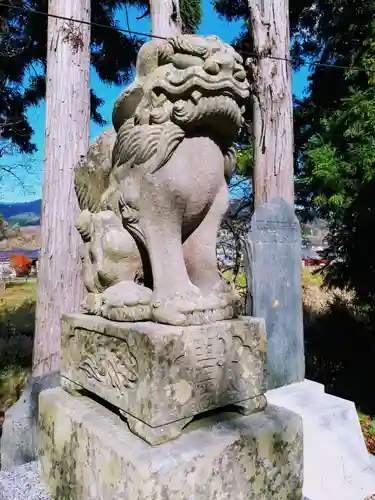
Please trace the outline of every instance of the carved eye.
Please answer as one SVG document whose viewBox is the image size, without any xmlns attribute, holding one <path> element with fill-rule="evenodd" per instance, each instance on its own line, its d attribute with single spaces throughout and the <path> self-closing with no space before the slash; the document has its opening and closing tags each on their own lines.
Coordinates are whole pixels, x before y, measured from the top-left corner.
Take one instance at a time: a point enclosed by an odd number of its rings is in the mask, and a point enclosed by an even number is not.
<svg viewBox="0 0 375 500">
<path fill-rule="evenodd" d="M 202 66 L 203 64 L 203 59 L 197 56 L 190 55 L 186 54 L 176 54 L 171 58 L 172 62 L 176 69 L 182 69 L 180 70 L 186 69 L 192 66 Z"/>
<path fill-rule="evenodd" d="M 220 67 L 218 63 L 214 61 L 206 61 L 204 68 L 207 73 L 211 75 L 218 75 L 220 72 Z"/>
<path fill-rule="evenodd" d="M 235 79 L 241 82 L 244 82 L 246 79 L 246 75 L 247 77 L 245 70 L 241 69 L 236 71 L 235 70 L 234 77 Z"/>
</svg>

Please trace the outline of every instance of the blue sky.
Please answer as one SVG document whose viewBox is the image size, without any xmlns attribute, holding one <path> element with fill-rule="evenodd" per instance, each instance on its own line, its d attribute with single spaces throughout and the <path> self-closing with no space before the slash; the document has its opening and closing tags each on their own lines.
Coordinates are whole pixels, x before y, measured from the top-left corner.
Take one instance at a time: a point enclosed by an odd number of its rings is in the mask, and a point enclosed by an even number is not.
<svg viewBox="0 0 375 500">
<path fill-rule="evenodd" d="M 0 181 L 0 201 L 5 202 L 20 202 L 30 201 L 41 197 L 43 173 L 43 155 L 44 133 L 45 107 L 44 102 L 38 106 L 30 109 L 28 115 L 32 126 L 35 132 L 33 139 L 39 150 L 33 155 L 32 164 L 33 174 L 22 173 L 22 178 L 27 190 L 23 189 L 14 179 L 4 176 Z M 203 0 L 203 21 L 200 28 L 200 34 L 205 35 L 216 34 L 229 43 L 240 34 L 242 26 L 241 22 L 228 22 L 219 18 L 211 6 L 211 0 Z M 102 130 L 110 125 L 113 104 L 122 89 L 116 86 L 109 86 L 100 82 L 94 70 L 91 74 L 91 85 L 95 90 L 96 94 L 104 99 L 105 103 L 100 109 L 102 114 L 109 123 L 104 127 L 91 123 L 91 138 L 96 137 Z M 150 33 L 150 23 L 148 19 L 136 20 L 140 13 L 135 9 L 129 9 L 129 15 L 130 29 L 145 33 Z M 302 68 L 299 72 L 293 75 L 293 94 L 301 96 L 306 85 L 308 72 L 306 68 Z M 121 12 L 118 18 L 123 28 L 127 28 L 125 21 L 125 13 Z M 10 161 L 18 164 L 25 159 L 19 156 L 14 158 Z"/>
</svg>

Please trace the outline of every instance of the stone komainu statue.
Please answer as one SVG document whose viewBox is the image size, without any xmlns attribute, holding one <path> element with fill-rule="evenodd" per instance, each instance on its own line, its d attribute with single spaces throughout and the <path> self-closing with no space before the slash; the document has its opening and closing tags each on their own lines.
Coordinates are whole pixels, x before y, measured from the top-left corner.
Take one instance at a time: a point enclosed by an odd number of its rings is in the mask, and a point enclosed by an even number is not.
<svg viewBox="0 0 375 500">
<path fill-rule="evenodd" d="M 145 44 L 138 55 L 135 80 L 117 99 L 113 113 L 113 129 L 101 135 L 91 146 L 87 156 L 76 171 L 76 190 L 81 210 L 77 225 L 84 242 L 83 261 L 83 278 L 89 294 L 83 305 L 85 312 L 120 321 L 150 320 L 173 325 L 199 324 L 235 317 L 237 297 L 232 285 L 219 275 L 216 256 L 216 238 L 221 219 L 228 206 L 228 181 L 234 168 L 235 158 L 233 143 L 243 120 L 244 107 L 249 97 L 249 85 L 240 55 L 230 46 L 213 36 L 180 35 L 164 41 L 155 40 Z"/>
</svg>

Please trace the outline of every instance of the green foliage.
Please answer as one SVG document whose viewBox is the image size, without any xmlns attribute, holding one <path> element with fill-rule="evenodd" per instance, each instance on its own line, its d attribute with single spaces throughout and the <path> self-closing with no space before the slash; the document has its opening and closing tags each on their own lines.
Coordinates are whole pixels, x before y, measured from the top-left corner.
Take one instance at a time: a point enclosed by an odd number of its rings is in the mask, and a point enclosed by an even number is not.
<svg viewBox="0 0 375 500">
<path fill-rule="evenodd" d="M 183 33 L 195 33 L 198 29 L 201 22 L 202 16 L 202 11 L 201 0 L 179 0 L 179 4 L 183 27 Z M 117 3 L 126 4 L 132 5 L 144 9 L 144 15 L 149 15 L 150 11 L 150 0 L 117 0 Z"/>
<path fill-rule="evenodd" d="M 375 150 L 375 87 L 369 85 L 366 90 L 352 89 L 348 97 L 342 100 L 341 107 L 328 118 L 321 120 L 322 132 L 311 137 L 304 151 L 305 157 L 304 169 L 301 178 L 312 193 L 312 200 L 322 212 L 339 214 L 351 204 L 364 183 L 370 182 L 374 174 Z"/>
<path fill-rule="evenodd" d="M 26 113 L 29 108 L 38 104 L 45 97 L 45 80 L 47 45 L 47 28 L 48 18 L 26 10 L 12 9 L 12 5 L 23 5 L 27 8 L 48 12 L 48 0 L 19 1 L 5 0 L 0 7 L 0 18 L 2 22 L 2 35 L 0 41 L 0 65 L 1 69 L 0 86 L 1 93 L 0 104 L 0 125 L 8 124 L 2 131 L 2 139 L 15 145 L 20 152 L 31 153 L 37 149 L 32 140 L 33 130 L 28 121 Z M 147 9 L 149 5 L 149 0 L 91 0 L 92 21 L 116 29 L 108 29 L 91 26 L 91 63 L 100 78 L 104 83 L 122 85 L 130 79 L 138 50 L 142 41 L 117 30 L 118 24 L 115 16 L 121 8 L 131 5 Z M 202 12 L 200 0 L 181 0 L 181 13 L 184 27 L 187 32 L 193 32 L 197 30 L 201 20 Z M 98 109 L 104 101 L 91 90 L 91 119 L 103 126 L 105 122 Z"/>
<path fill-rule="evenodd" d="M 375 264 L 373 260 L 372 246 L 368 244 L 369 229 L 375 224 L 375 86 L 373 80 L 373 65 L 369 66 L 369 60 L 374 61 L 375 54 L 373 44 L 367 39 L 364 44 L 366 49 L 361 60 L 364 67 L 369 67 L 369 71 L 363 71 L 361 78 L 367 77 L 367 86 L 353 82 L 347 97 L 341 99 L 341 105 L 331 115 L 320 120 L 321 133 L 313 135 L 309 140 L 304 151 L 304 167 L 301 177 L 302 182 L 311 194 L 311 200 L 317 212 L 329 218 L 331 222 L 330 241 L 330 250 L 331 264 L 325 271 L 326 282 L 331 285 L 349 289 L 355 292 L 356 301 L 363 308 L 363 312 L 371 316 L 375 314 L 374 300 L 375 296 Z M 349 71 L 348 78 L 353 78 L 353 71 Z"/>
<path fill-rule="evenodd" d="M 354 291 L 355 303 L 360 306 L 362 314 L 370 320 L 374 315 L 375 279 L 372 246 L 368 242 L 369 229 L 375 224 L 375 77 L 375 30 L 374 25 L 375 3 L 367 1 L 357 4 L 346 1 L 340 2 L 332 1 L 322 9 L 323 16 L 316 31 L 322 50 L 320 61 L 352 66 L 348 71 L 329 68 L 316 68 L 310 79 L 310 94 L 303 100 L 297 103 L 296 114 L 296 144 L 298 152 L 299 200 L 307 207 L 330 221 L 330 229 L 328 258 L 331 262 L 324 272 L 326 284 Z"/>
<path fill-rule="evenodd" d="M 311 62 L 342 65 L 366 65 L 368 71 L 372 66 L 372 49 L 373 37 L 372 20 L 375 14 L 375 3 L 371 0 L 365 0 L 359 3 L 349 0 L 290 0 L 289 14 L 291 30 L 294 67 Z M 295 119 L 296 173 L 300 173 L 305 161 L 304 149 L 311 138 L 324 131 L 323 119 L 331 117 L 332 113 L 341 108 L 342 100 L 349 96 L 353 84 L 359 84 L 364 90 L 368 83 L 368 76 L 360 71 L 345 72 L 344 70 L 313 65 L 310 74 L 308 94 L 303 100 L 295 100 L 294 115 Z M 229 20 L 242 19 L 244 23 L 243 33 L 236 42 L 237 48 L 252 52 L 250 26 L 249 21 L 250 11 L 247 0 L 213 0 L 213 4 L 218 14 Z M 310 201 L 311 193 L 305 186 L 298 184 L 300 201 L 308 205 Z"/>
<path fill-rule="evenodd" d="M 14 284 L 9 285 L 4 293 L 0 298 L 0 421 L 2 412 L 17 400 L 24 385 L 31 367 L 34 330 L 35 316 L 36 288 L 36 283 Z"/>
<path fill-rule="evenodd" d="M 201 22 L 202 16 L 202 11 L 201 0 L 180 0 L 180 8 L 183 25 L 183 31 L 186 33 L 195 33 L 198 29 Z"/>
<path fill-rule="evenodd" d="M 247 0 L 213 0 L 213 4 L 216 10 L 222 18 L 223 17 L 229 21 L 231 21 L 243 19 L 247 19 L 249 16 L 249 8 Z"/>
<path fill-rule="evenodd" d="M 26 384 L 29 371 L 21 367 L 11 367 L 0 372 L 0 426 L 2 423 L 2 419 L 4 414 L 6 410 L 16 402 L 19 398 L 23 389 Z"/>
<path fill-rule="evenodd" d="M 223 277 L 231 281 L 235 280 L 234 281 L 234 284 L 237 290 L 237 291 L 246 293 L 247 282 L 246 277 L 246 273 L 243 271 L 238 272 L 238 274 L 234 277 L 232 271 L 226 271 L 223 273 Z"/>
<path fill-rule="evenodd" d="M 0 124 L 8 124 L 2 132 L 2 139 L 8 140 L 15 144 L 21 152 L 32 153 L 36 148 L 31 139 L 33 132 L 26 115 L 28 108 L 38 104 L 45 95 L 45 79 L 47 40 L 47 17 L 32 13 L 11 8 L 12 3 L 41 11 L 48 12 L 48 0 L 33 0 L 29 2 L 22 1 L 14 3 L 10 0 L 6 0 L 0 7 L 0 15 L 6 35 L 1 37 L 0 44 L 1 88 L 0 111 Z M 107 83 L 122 84 L 130 78 L 139 46 L 139 42 L 115 29 L 106 29 L 92 26 L 91 47 L 91 62 L 101 80 Z M 92 0 L 92 21 L 116 28 L 117 24 L 115 17 L 119 9 L 130 2 L 123 0 Z M 98 110 L 103 101 L 91 90 L 91 117 L 99 124 L 105 123 Z"/>
<path fill-rule="evenodd" d="M 249 144 L 237 150 L 237 173 L 246 177 L 251 177 L 253 172 L 253 149 L 251 144 Z"/>
<path fill-rule="evenodd" d="M 323 283 L 321 274 L 311 272 L 311 270 L 307 268 L 303 268 L 302 271 L 302 287 L 305 288 L 309 286 L 315 286 L 322 287 Z"/>
<path fill-rule="evenodd" d="M 296 67 L 303 63 L 316 62 L 324 65 L 312 65 L 306 97 L 294 102 L 294 117 L 296 193 L 296 204 L 305 208 L 305 216 L 319 216 L 330 220 L 330 247 L 328 255 L 331 262 L 325 271 L 326 283 L 353 291 L 363 314 L 375 314 L 375 267 L 372 256 L 372 247 L 368 242 L 369 229 L 375 225 L 375 30 L 374 26 L 375 4 L 372 0 L 357 2 L 350 0 L 290 0 L 290 20 L 292 40 L 292 51 Z M 239 46 L 251 37 L 248 2 L 244 0 L 215 0 L 214 4 L 217 11 L 228 19 L 244 19 L 244 31 L 242 39 L 236 42 Z M 247 172 L 251 164 L 249 150 L 239 152 L 239 168 Z"/>
</svg>

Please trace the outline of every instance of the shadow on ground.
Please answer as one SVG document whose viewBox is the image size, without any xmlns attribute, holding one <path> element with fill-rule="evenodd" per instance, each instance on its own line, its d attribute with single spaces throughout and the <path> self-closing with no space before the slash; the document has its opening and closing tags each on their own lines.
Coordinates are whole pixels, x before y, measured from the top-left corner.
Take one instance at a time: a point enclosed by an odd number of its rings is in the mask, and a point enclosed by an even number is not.
<svg viewBox="0 0 375 500">
<path fill-rule="evenodd" d="M 338 297 L 337 297 L 322 311 L 317 312 L 304 305 L 304 323 L 306 358 L 306 378 L 325 384 L 326 392 L 355 402 L 359 410 L 364 413 L 374 415 L 375 411 L 374 385 L 375 375 L 375 364 L 374 360 L 375 344 L 375 321 L 365 320 L 352 306 Z"/>
<path fill-rule="evenodd" d="M 26 299 L 20 306 L 9 309 L 3 309 L 0 313 L 0 371 L 5 369 L 11 366 L 25 368 L 30 368 L 31 362 L 34 330 L 35 312 L 35 302 Z"/>
<path fill-rule="evenodd" d="M 35 311 L 35 300 L 27 299 L 10 306 L 0 308 L 0 427 L 4 416 L 4 412 L 19 398 L 28 376 L 31 367 L 34 331 Z"/>
</svg>

